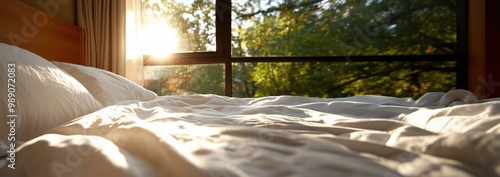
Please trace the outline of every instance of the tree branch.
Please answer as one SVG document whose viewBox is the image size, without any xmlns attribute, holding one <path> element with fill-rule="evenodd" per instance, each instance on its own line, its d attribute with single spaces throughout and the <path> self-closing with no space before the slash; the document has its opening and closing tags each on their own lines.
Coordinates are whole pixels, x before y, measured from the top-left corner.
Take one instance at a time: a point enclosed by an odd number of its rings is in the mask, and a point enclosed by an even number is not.
<svg viewBox="0 0 500 177">
<path fill-rule="evenodd" d="M 395 72 L 402 69 L 406 69 L 403 67 L 395 67 L 394 69 L 386 70 L 381 71 L 373 74 L 369 74 L 365 76 L 359 77 L 355 77 L 355 78 L 336 86 L 333 88 L 341 88 L 346 86 L 352 83 L 361 79 L 365 79 L 377 76 L 382 76 L 387 75 L 393 72 Z M 443 68 L 428 66 L 414 66 L 409 69 L 416 70 L 417 70 L 420 72 L 433 71 L 452 72 L 456 72 L 456 69 L 453 67 L 449 67 Z"/>
<path fill-rule="evenodd" d="M 237 16 L 236 19 L 246 19 L 254 16 L 258 14 L 266 14 L 271 13 L 277 11 L 283 11 L 297 8 L 302 7 L 308 6 L 314 4 L 322 2 L 324 0 L 311 0 L 311 1 L 299 3 L 300 4 L 284 4 L 284 6 L 272 7 L 269 8 L 264 10 L 260 10 L 252 13 L 244 14 L 238 14 L 238 18 Z"/>
</svg>

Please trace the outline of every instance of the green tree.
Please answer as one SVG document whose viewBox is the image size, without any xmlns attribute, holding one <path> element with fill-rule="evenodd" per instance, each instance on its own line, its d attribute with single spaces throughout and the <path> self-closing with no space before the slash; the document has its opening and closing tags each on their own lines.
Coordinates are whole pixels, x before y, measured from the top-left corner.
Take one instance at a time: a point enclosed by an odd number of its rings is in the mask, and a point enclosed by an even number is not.
<svg viewBox="0 0 500 177">
<path fill-rule="evenodd" d="M 261 96 L 282 94 L 329 97 L 347 96 L 365 94 L 375 94 L 417 98 L 427 91 L 445 91 L 455 88 L 455 62 L 349 62 L 349 55 L 406 55 L 451 54 L 456 53 L 456 1 L 433 1 L 429 0 L 407 1 L 385 0 L 343 1 L 297 0 L 268 3 L 263 9 L 260 1 L 251 0 L 246 3 L 238 4 L 235 20 L 239 35 L 233 36 L 239 43 L 236 55 L 247 56 L 346 56 L 346 63 L 259 63 L 255 65 L 250 83 L 255 85 L 255 96 Z"/>
</svg>

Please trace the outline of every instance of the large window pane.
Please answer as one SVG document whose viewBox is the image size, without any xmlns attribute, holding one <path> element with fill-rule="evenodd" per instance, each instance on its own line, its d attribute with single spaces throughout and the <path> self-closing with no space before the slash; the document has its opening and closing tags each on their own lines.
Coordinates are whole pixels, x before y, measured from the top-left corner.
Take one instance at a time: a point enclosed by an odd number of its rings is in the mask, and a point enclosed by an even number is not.
<svg viewBox="0 0 500 177">
<path fill-rule="evenodd" d="M 457 54 L 456 1 L 451 0 L 303 0 L 239 0 L 232 3 L 233 12 L 232 17 L 232 56 L 335 56 L 358 55 L 414 55 L 437 54 Z"/>
<path fill-rule="evenodd" d="M 144 86 L 145 88 L 153 91 L 159 95 L 176 95 L 199 94 L 213 94 L 224 95 L 224 64 L 204 64 L 202 65 L 183 65 L 161 66 L 146 66 L 143 71 L 145 80 Z"/>
<path fill-rule="evenodd" d="M 144 54 L 163 54 L 167 53 L 196 52 L 215 51 L 215 0 L 142 0 L 142 23 L 143 33 L 142 37 L 143 49 Z"/>
<path fill-rule="evenodd" d="M 420 62 L 270 62 L 248 63 L 237 63 L 233 64 L 233 96 L 240 97 L 257 97 L 273 95 L 292 95 L 318 97 L 340 97 L 369 94 L 402 97 L 409 97 L 418 98 L 425 93 L 435 91 L 440 91 L 445 92 L 456 88 L 456 62 L 440 62 L 422 61 Z"/>
</svg>

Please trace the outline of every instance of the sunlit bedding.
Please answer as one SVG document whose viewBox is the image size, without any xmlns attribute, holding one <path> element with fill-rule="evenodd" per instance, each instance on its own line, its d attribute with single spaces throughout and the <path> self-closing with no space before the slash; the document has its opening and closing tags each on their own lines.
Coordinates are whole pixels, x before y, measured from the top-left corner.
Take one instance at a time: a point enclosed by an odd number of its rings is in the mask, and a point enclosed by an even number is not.
<svg viewBox="0 0 500 177">
<path fill-rule="evenodd" d="M 500 176 L 500 99 L 478 100 L 474 94 L 465 90 L 454 90 L 446 93 L 430 92 L 417 100 L 382 96 L 361 96 L 325 99 L 290 96 L 275 96 L 259 98 L 235 98 L 213 95 L 169 96 L 159 96 L 119 76 L 99 69 L 58 62 L 50 62 L 25 50 L 0 43 L 1 66 L 5 68 L 10 63 L 16 63 L 16 116 L 15 141 L 9 140 L 9 117 L 2 116 L 0 145 L 1 149 L 0 176 L 207 176 L 211 177 L 248 176 L 262 177 L 289 176 L 381 176 L 385 177 L 410 176 Z M 7 115 L 7 87 L 2 90 L 1 114 Z M 0 82 L 7 83 L 7 72 L 2 68 Z M 10 158 L 11 143 L 15 143 L 15 158 Z M 11 168 L 13 162 L 9 159 L 15 159 L 15 169 Z"/>
</svg>

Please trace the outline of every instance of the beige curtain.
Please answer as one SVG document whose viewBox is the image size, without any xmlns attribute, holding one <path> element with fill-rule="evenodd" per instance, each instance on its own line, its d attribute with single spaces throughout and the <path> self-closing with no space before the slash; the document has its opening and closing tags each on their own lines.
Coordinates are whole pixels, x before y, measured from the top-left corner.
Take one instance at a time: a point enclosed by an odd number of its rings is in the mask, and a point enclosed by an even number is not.
<svg viewBox="0 0 500 177">
<path fill-rule="evenodd" d="M 125 30 L 126 8 L 125 0 L 77 0 L 77 11 L 78 25 L 85 30 L 85 64 L 91 66 L 103 69 L 125 76 L 126 57 L 125 48 Z"/>
<path fill-rule="evenodd" d="M 140 85 L 143 85 L 143 59 L 141 49 L 140 36 L 142 24 L 141 23 L 141 8 L 142 10 L 141 0 L 126 0 L 126 70 L 125 77 Z"/>
</svg>

